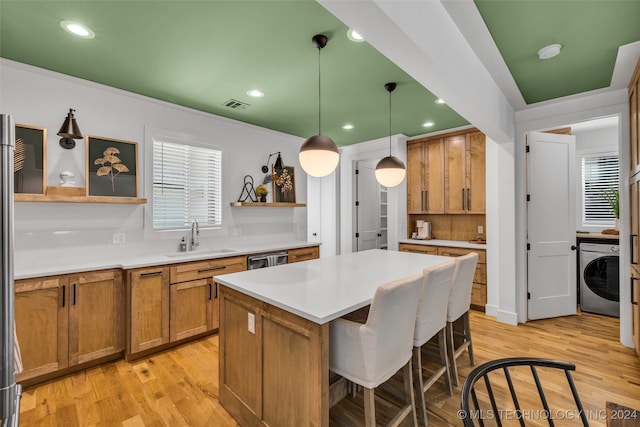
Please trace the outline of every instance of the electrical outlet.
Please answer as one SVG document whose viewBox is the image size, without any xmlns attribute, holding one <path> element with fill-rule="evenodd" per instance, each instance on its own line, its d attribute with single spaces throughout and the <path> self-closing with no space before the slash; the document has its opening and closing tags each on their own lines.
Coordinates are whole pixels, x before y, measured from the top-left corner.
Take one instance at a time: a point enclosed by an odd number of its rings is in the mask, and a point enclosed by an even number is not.
<svg viewBox="0 0 640 427">
<path fill-rule="evenodd" d="M 251 313 L 248 313 L 248 331 L 253 334 L 255 334 L 255 314 Z"/>
<path fill-rule="evenodd" d="M 481 225 L 477 227 L 478 233 L 478 234 L 482 234 L 484 231 L 484 227 Z"/>
<path fill-rule="evenodd" d="M 126 243 L 126 234 L 124 233 L 114 233 L 112 237 L 112 243 L 115 244 L 122 244 Z"/>
</svg>

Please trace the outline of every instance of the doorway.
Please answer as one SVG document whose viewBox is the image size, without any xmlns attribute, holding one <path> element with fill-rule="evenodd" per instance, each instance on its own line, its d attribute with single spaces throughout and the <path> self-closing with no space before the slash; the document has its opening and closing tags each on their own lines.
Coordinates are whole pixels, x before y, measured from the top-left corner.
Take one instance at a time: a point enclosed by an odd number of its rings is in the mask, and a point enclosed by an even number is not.
<svg viewBox="0 0 640 427">
<path fill-rule="evenodd" d="M 375 177 L 375 167 L 378 160 L 360 160 L 355 162 L 354 175 L 354 189 L 355 199 L 353 215 L 354 223 L 353 252 L 362 251 L 372 249 L 387 249 L 387 189 L 379 184 Z"/>
</svg>

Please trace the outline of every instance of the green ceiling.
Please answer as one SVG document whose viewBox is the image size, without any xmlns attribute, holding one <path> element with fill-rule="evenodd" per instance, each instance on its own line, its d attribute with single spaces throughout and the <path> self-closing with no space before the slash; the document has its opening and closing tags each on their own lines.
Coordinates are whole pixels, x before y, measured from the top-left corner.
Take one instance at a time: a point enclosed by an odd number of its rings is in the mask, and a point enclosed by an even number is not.
<svg viewBox="0 0 640 427">
<path fill-rule="evenodd" d="M 527 104 L 538 102 L 606 87 L 610 85 L 619 46 L 640 40 L 640 0 L 548 0 L 475 0 L 476 5 Z M 562 44 L 561 55 L 542 61 L 538 59 L 537 52 L 541 48 L 554 43 Z"/>
<path fill-rule="evenodd" d="M 314 1 L 231 0 L 167 1 L 156 0 L 128 1 L 77 0 L 62 1 L 0 0 L 0 56 L 181 105 L 303 137 L 317 133 L 317 77 L 318 53 L 311 43 L 313 34 L 324 33 L 331 39 L 322 53 L 322 133 L 334 139 L 339 146 L 388 136 L 388 95 L 383 84 L 394 80 L 399 86 L 393 94 L 393 132 L 411 136 L 468 124 L 465 120 L 445 105 L 436 105 L 434 96 L 368 44 L 351 42 L 346 36 L 347 27 Z M 507 1 L 476 0 L 476 4 L 527 103 L 531 103 L 609 86 L 618 45 L 640 40 L 640 0 L 556 1 L 513 0 Z M 97 36 L 91 40 L 77 38 L 60 29 L 61 20 L 74 20 L 89 26 Z M 538 61 L 536 51 L 549 43 L 563 44 L 562 55 L 546 61 Z M 249 104 L 247 109 L 230 109 L 222 105 L 231 98 Z M 256 87 L 266 93 L 262 99 L 250 98 L 245 92 Z M 436 122 L 432 129 L 421 126 L 426 121 Z M 346 122 L 355 126 L 349 131 L 341 129 Z"/>
</svg>

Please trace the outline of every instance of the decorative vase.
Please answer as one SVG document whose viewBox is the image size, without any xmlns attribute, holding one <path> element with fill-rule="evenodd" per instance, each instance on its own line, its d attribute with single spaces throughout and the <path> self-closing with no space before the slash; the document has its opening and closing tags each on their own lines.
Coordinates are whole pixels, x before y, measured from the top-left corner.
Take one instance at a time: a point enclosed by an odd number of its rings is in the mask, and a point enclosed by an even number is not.
<svg viewBox="0 0 640 427">
<path fill-rule="evenodd" d="M 266 195 L 261 195 L 260 198 L 260 202 L 262 203 L 266 203 Z"/>
</svg>

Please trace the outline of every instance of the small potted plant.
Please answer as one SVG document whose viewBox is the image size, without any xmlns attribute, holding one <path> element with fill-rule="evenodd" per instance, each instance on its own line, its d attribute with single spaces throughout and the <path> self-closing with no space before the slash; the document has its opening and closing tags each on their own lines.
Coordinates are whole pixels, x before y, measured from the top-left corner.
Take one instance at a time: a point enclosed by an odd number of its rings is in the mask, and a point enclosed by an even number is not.
<svg viewBox="0 0 640 427">
<path fill-rule="evenodd" d="M 269 192 L 266 186 L 260 184 L 256 189 L 255 191 L 256 195 L 259 199 L 259 201 L 263 203 L 266 202 L 266 197 Z"/>
<path fill-rule="evenodd" d="M 608 203 L 610 205 L 611 211 L 615 218 L 615 230 L 619 230 L 619 190 L 616 188 L 610 188 L 603 192 L 603 197 Z"/>
</svg>

